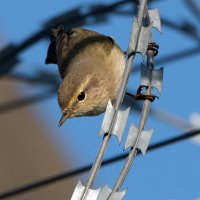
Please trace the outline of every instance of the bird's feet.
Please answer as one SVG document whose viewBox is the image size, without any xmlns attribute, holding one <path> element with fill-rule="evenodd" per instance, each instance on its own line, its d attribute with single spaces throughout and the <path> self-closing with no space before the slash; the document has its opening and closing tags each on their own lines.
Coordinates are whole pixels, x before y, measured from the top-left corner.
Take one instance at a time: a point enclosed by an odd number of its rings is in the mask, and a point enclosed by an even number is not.
<svg viewBox="0 0 200 200">
<path fill-rule="evenodd" d="M 125 93 L 130 96 L 131 96 L 136 100 L 148 100 L 152 102 L 156 99 L 155 98 L 159 99 L 159 97 L 153 94 L 149 95 L 147 94 L 143 94 L 142 92 L 143 88 L 149 89 L 148 88 L 148 86 L 142 85 L 140 85 L 138 89 L 136 94 L 133 95 L 129 93 Z"/>
</svg>

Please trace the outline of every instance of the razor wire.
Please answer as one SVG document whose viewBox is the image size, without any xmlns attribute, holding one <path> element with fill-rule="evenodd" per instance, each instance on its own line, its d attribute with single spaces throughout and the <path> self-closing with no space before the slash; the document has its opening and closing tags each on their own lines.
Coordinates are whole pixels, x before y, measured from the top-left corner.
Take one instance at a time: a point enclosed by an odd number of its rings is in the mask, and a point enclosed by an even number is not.
<svg viewBox="0 0 200 200">
<path fill-rule="evenodd" d="M 122 137 L 125 128 L 129 113 L 130 107 L 123 111 L 119 109 L 123 100 L 131 70 L 131 66 L 136 53 L 140 53 L 144 59 L 147 52 L 147 69 L 143 64 L 142 69 L 142 81 L 141 85 L 147 87 L 146 95 L 151 95 L 152 87 L 156 87 L 161 94 L 161 90 L 163 73 L 163 68 L 154 71 L 154 66 L 153 57 L 154 51 L 150 50 L 147 51 L 148 45 L 152 40 L 151 37 L 151 28 L 156 27 L 160 32 L 161 28 L 160 18 L 158 9 L 152 10 L 147 10 L 147 0 L 140 0 L 139 5 L 138 14 L 137 18 L 134 17 L 127 53 L 128 56 L 120 88 L 116 101 L 113 106 L 109 100 L 99 135 L 100 136 L 104 135 L 103 140 L 91 170 L 85 187 L 79 180 L 74 191 L 71 200 L 120 200 L 124 198 L 126 191 L 118 192 L 129 170 L 138 149 L 140 149 L 144 155 L 147 149 L 153 130 L 148 131 L 144 131 L 144 127 L 148 116 L 150 100 L 145 100 L 143 106 L 140 123 L 138 129 L 132 124 L 130 128 L 125 147 L 125 149 L 132 147 L 123 168 L 112 190 L 107 185 L 97 189 L 96 190 L 91 188 L 102 163 L 103 157 L 112 135 L 116 135 L 120 144 Z M 146 27 L 143 25 L 145 17 L 148 17 L 148 26 Z"/>
<path fill-rule="evenodd" d="M 198 50 L 197 52 L 195 48 L 194 52 L 198 53 L 199 52 L 199 48 L 196 49 Z M 167 60 L 170 61 L 168 60 L 172 61 L 169 59 L 165 59 L 165 63 Z M 176 56 L 173 57 L 178 58 Z M 189 51 L 185 52 L 188 53 L 188 52 Z"/>
</svg>

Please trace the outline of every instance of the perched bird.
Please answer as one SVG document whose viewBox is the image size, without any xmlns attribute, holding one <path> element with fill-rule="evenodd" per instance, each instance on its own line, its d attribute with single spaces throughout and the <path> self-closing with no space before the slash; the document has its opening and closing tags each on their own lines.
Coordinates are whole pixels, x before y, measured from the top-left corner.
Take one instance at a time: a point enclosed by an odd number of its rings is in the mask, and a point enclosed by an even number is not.
<svg viewBox="0 0 200 200">
<path fill-rule="evenodd" d="M 125 65 L 125 58 L 124 54 L 112 38 L 89 30 L 78 28 L 74 28 L 65 33 L 62 24 L 56 29 L 52 29 L 50 36 L 51 41 L 48 50 L 46 60 L 46 64 L 53 63 L 58 65 L 59 72 L 62 79 L 58 92 L 58 102 L 62 111 L 62 116 L 59 123 L 60 127 L 66 119 L 74 117 L 97 115 L 105 111 L 109 98 L 114 104 L 122 78 Z"/>
</svg>

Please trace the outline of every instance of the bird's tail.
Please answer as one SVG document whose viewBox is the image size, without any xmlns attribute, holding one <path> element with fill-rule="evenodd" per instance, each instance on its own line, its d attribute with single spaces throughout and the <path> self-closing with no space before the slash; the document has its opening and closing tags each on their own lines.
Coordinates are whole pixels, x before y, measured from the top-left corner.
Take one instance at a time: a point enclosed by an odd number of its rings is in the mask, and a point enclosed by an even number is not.
<svg viewBox="0 0 200 200">
<path fill-rule="evenodd" d="M 57 38 L 60 34 L 64 33 L 64 29 L 63 25 L 59 25 L 57 29 L 52 29 L 50 33 L 50 44 L 48 48 L 47 55 L 46 60 L 45 58 L 45 63 L 48 64 L 57 64 L 57 54 L 56 50 Z"/>
</svg>

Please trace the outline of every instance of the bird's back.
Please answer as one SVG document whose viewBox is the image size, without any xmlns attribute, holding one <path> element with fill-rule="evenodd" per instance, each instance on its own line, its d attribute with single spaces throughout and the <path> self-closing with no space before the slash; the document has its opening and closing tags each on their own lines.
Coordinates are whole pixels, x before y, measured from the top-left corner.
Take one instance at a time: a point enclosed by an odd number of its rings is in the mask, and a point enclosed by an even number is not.
<svg viewBox="0 0 200 200">
<path fill-rule="evenodd" d="M 92 59 L 96 59 L 103 60 L 104 56 L 108 57 L 115 45 L 120 51 L 121 51 L 112 38 L 98 33 L 93 31 L 88 30 L 79 28 L 73 28 L 65 34 L 64 29 L 61 25 L 56 29 L 52 29 L 50 37 L 51 38 L 51 42 L 48 49 L 46 61 L 46 64 L 53 63 L 58 65 L 61 78 L 63 78 L 71 66 L 75 64 L 73 63 L 82 60 L 87 57 L 90 57 L 90 62 L 92 62 Z"/>
</svg>

